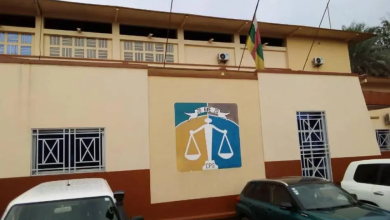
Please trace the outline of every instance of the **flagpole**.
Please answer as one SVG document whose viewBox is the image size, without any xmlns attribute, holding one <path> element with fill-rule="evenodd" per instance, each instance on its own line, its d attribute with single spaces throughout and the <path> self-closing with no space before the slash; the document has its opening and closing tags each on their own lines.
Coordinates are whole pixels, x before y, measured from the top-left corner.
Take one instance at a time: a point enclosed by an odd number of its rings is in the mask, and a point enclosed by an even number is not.
<svg viewBox="0 0 390 220">
<path fill-rule="evenodd" d="M 257 11 L 260 0 L 258 0 L 256 5 L 254 14 L 252 20 L 251 25 L 248 32 L 247 36 L 247 40 L 246 40 L 247 42 L 251 29 L 251 27 L 256 16 Z M 241 58 L 240 63 L 238 69 L 239 72 L 240 68 L 244 54 L 246 50 L 246 42 L 245 45 Z"/>
</svg>

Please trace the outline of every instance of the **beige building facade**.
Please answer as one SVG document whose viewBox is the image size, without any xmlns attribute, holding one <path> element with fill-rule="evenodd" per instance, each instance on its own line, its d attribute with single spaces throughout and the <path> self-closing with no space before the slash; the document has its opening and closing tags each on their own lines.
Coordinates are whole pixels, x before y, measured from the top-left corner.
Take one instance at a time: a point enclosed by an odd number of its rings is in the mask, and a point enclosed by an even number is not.
<svg viewBox="0 0 390 220">
<path fill-rule="evenodd" d="M 316 28 L 263 23 L 259 23 L 263 37 L 266 70 L 255 71 L 253 61 L 248 52 L 243 52 L 245 37 L 250 22 L 172 13 L 172 30 L 167 43 L 165 22 L 170 14 L 132 9 L 42 0 L 35 2 L 18 0 L 0 3 L 0 15 L 7 19 L 0 27 L 0 188 L 6 189 L 0 200 L 0 210 L 4 209 L 9 201 L 32 186 L 45 181 L 73 178 L 100 177 L 107 179 L 112 189 L 126 191 L 125 207 L 129 215 L 144 215 L 146 219 L 200 219 L 234 216 L 234 199 L 248 180 L 296 175 L 321 176 L 339 183 L 349 162 L 365 158 L 389 157 L 388 153 L 378 146 L 377 129 L 389 129 L 382 118 L 389 110 L 381 109 L 368 112 L 363 92 L 363 79 L 350 72 L 348 43 L 356 43 L 373 36 L 367 34 L 321 29 L 304 70 L 306 58 L 316 32 Z M 234 149 L 237 159 L 232 167 L 226 155 L 217 169 L 183 172 L 178 170 L 177 122 L 180 117 L 191 114 L 193 109 L 199 118 L 204 110 L 208 118 L 212 118 L 214 127 L 220 128 L 222 138 L 219 153 L 223 146 L 229 146 L 232 154 Z M 179 102 L 186 106 L 199 106 L 203 103 L 220 107 L 181 109 L 175 108 Z M 188 135 L 188 145 L 206 149 L 210 144 L 191 142 L 192 129 Z M 321 56 L 325 61 L 321 67 L 312 66 L 311 59 Z M 218 116 L 224 109 L 224 103 L 239 109 Z M 219 53 L 227 54 L 230 60 L 222 62 L 216 58 Z M 226 116 L 226 120 L 217 124 L 218 120 Z M 182 123 L 190 123 L 190 119 L 184 118 Z M 9 11 L 19 12 L 9 16 Z"/>
</svg>

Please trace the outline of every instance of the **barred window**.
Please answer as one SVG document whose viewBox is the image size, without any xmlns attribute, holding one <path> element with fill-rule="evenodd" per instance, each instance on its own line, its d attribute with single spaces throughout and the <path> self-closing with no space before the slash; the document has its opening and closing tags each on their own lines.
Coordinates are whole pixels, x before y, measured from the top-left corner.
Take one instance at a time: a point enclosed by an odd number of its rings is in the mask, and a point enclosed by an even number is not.
<svg viewBox="0 0 390 220">
<path fill-rule="evenodd" d="M 73 128 L 75 129 L 32 129 L 32 175 L 48 174 L 59 174 L 83 172 L 101 172 L 105 170 L 105 143 L 104 128 L 97 128 L 79 129 Z"/>
<path fill-rule="evenodd" d="M 326 115 L 324 111 L 310 111 L 306 112 L 297 112 L 297 119 L 299 142 L 301 158 L 302 176 L 313 176 L 325 178 L 331 181 L 332 177 L 332 173 L 330 152 L 329 148 L 326 121 Z"/>
<path fill-rule="evenodd" d="M 381 151 L 385 151 L 390 150 L 390 130 L 384 129 L 378 129 L 380 130 L 376 130 L 377 141 L 380 149 Z"/>
</svg>

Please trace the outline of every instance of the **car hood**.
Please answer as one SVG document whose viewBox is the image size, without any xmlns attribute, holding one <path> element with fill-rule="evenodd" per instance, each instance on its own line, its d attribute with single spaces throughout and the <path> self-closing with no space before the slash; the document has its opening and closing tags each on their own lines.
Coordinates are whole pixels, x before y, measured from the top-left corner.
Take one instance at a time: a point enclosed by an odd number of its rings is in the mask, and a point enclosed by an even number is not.
<svg viewBox="0 0 390 220">
<path fill-rule="evenodd" d="M 333 210 L 325 211 L 309 211 L 305 212 L 310 216 L 313 216 L 315 220 L 316 219 L 331 220 L 329 219 L 336 220 L 390 220 L 390 212 L 384 210 L 377 207 L 372 206 L 368 205 L 362 205 L 358 206 L 345 208 L 341 208 Z"/>
</svg>

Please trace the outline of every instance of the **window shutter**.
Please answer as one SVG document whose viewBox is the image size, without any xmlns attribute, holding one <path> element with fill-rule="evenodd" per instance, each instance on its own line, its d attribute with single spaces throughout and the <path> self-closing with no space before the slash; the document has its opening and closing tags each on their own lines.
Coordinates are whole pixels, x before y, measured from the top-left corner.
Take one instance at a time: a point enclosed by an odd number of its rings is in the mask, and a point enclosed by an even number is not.
<svg viewBox="0 0 390 220">
<path fill-rule="evenodd" d="M 60 37 L 58 36 L 50 36 L 50 45 L 60 45 Z"/>
<path fill-rule="evenodd" d="M 143 51 L 143 43 L 141 42 L 135 42 L 135 46 L 134 50 L 137 51 Z"/>
<path fill-rule="evenodd" d="M 75 46 L 80 47 L 84 47 L 84 38 L 76 38 L 74 39 L 75 45 Z"/>
<path fill-rule="evenodd" d="M 164 62 L 165 48 L 167 51 L 166 62 L 173 63 L 174 61 L 174 50 L 175 48 L 173 44 L 168 44 L 166 49 L 164 43 L 139 42 L 127 41 L 123 41 L 123 54 L 124 60 L 131 61 L 135 61 L 158 62 Z"/>
<path fill-rule="evenodd" d="M 50 56 L 57 57 L 61 56 L 60 55 L 60 48 L 58 47 L 50 47 Z"/>
<path fill-rule="evenodd" d="M 174 56 L 171 54 L 167 54 L 166 57 L 166 62 L 169 63 L 174 63 Z"/>
<path fill-rule="evenodd" d="M 164 44 L 158 43 L 156 45 L 156 52 L 164 52 Z"/>
<path fill-rule="evenodd" d="M 21 53 L 19 54 L 24 55 L 31 55 L 31 46 L 21 46 Z"/>
<path fill-rule="evenodd" d="M 107 50 L 98 50 L 98 58 L 101 59 L 107 59 L 108 58 L 108 54 Z"/>
<path fill-rule="evenodd" d="M 62 48 L 62 57 L 72 57 L 72 48 Z"/>
<path fill-rule="evenodd" d="M 124 44 L 124 50 L 133 50 L 133 42 L 125 41 Z"/>
<path fill-rule="evenodd" d="M 135 61 L 143 61 L 143 53 L 135 53 Z"/>
<path fill-rule="evenodd" d="M 105 39 L 99 39 L 99 48 L 107 48 L 108 46 L 107 40 Z"/>
<path fill-rule="evenodd" d="M 76 47 L 75 52 L 75 57 L 78 58 L 84 58 L 84 49 L 77 49 Z"/>
<path fill-rule="evenodd" d="M 145 53 L 145 61 L 148 62 L 153 62 L 154 60 L 154 54 L 152 53 Z"/>
<path fill-rule="evenodd" d="M 124 59 L 127 61 L 134 61 L 133 58 L 133 52 L 124 52 Z"/>
<path fill-rule="evenodd" d="M 87 58 L 96 58 L 96 49 L 87 49 Z"/>
<path fill-rule="evenodd" d="M 87 47 L 91 47 L 96 48 L 96 40 L 94 39 L 87 39 Z"/>
<path fill-rule="evenodd" d="M 156 62 L 164 62 L 164 54 L 156 54 Z"/>
<path fill-rule="evenodd" d="M 72 46 L 72 38 L 70 37 L 62 37 L 62 46 Z"/>
</svg>

